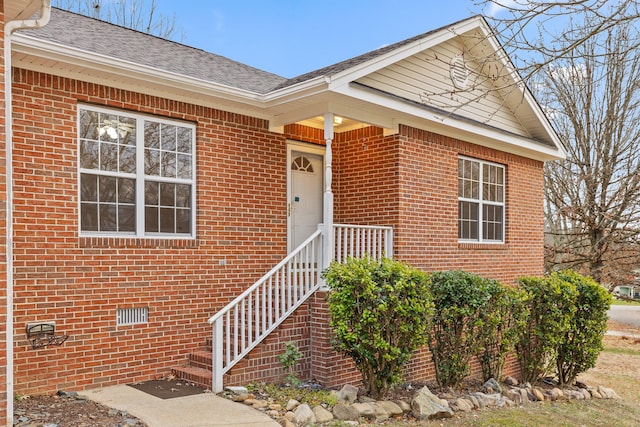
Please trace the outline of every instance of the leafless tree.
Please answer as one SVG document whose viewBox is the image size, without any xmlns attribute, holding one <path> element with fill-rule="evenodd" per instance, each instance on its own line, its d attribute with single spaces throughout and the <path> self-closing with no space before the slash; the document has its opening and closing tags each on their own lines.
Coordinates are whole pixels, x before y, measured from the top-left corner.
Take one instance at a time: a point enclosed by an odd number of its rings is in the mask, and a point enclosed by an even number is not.
<svg viewBox="0 0 640 427">
<path fill-rule="evenodd" d="M 535 75 L 539 69 L 559 59 L 570 59 L 574 53 L 575 49 L 615 29 L 620 24 L 638 25 L 640 21 L 640 0 L 562 0 L 558 1 L 540 0 L 472 0 L 475 5 L 489 15 L 490 22 L 525 80 Z M 629 32 L 625 48 L 629 50 L 639 49 L 640 41 L 637 32 Z M 601 56 L 606 56 L 606 52 L 597 52 Z"/>
<path fill-rule="evenodd" d="M 614 286 L 628 280 L 639 260 L 640 214 L 640 53 L 634 48 L 637 38 L 637 30 L 631 22 L 624 22 L 594 34 L 590 29 L 596 24 L 586 22 L 566 31 L 581 41 L 563 52 L 561 57 L 545 58 L 546 65 L 540 69 L 533 84 L 568 151 L 567 160 L 547 163 L 545 173 L 545 189 L 547 240 L 547 264 L 549 268 L 571 267 L 591 275 L 598 281 Z"/>
<path fill-rule="evenodd" d="M 176 15 L 170 16 L 158 12 L 155 0 L 146 1 L 141 0 L 53 0 L 53 6 L 133 29 L 167 39 L 176 39 L 180 41 L 184 38 L 182 30 L 176 26 Z"/>
</svg>

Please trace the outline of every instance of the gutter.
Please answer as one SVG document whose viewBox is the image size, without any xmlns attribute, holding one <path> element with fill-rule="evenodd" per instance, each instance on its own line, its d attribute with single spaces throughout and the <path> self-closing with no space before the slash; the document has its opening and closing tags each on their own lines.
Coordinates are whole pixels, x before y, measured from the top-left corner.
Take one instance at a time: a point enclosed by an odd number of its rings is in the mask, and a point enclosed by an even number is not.
<svg viewBox="0 0 640 427">
<path fill-rule="evenodd" d="M 7 425 L 11 425 L 13 419 L 14 373 L 14 323 L 13 319 L 14 283 L 13 237 L 13 135 L 12 122 L 13 118 L 12 111 L 12 59 L 11 38 L 13 33 L 22 29 L 35 29 L 43 27 L 49 22 L 51 15 L 51 0 L 41 0 L 39 18 L 26 20 L 14 20 L 5 23 L 4 32 L 4 61 L 5 119 L 6 203 L 6 329 L 6 357 L 7 361 L 6 372 L 6 413 Z"/>
</svg>

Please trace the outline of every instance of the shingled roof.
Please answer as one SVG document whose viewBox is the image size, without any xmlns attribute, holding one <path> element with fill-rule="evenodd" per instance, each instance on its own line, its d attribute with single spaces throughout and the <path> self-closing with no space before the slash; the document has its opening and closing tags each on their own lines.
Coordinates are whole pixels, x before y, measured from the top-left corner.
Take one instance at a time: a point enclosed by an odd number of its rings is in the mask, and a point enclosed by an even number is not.
<svg viewBox="0 0 640 427">
<path fill-rule="evenodd" d="M 50 41 L 58 44 L 163 70 L 261 94 L 265 94 L 288 79 L 209 52 L 95 19 L 52 7 L 51 21 L 44 27 L 36 30 L 25 31 L 21 33 L 38 39 Z"/>
</svg>

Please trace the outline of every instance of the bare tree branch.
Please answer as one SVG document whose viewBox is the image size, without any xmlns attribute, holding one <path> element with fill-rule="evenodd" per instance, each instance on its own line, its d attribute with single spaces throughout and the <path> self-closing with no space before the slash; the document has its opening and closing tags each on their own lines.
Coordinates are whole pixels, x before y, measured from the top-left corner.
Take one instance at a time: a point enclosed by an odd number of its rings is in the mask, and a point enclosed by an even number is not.
<svg viewBox="0 0 640 427">
<path fill-rule="evenodd" d="M 595 27 L 588 20 L 566 31 L 582 41 L 563 53 L 563 57 L 545 58 L 546 65 L 540 69 L 535 83 L 543 103 L 548 106 L 551 119 L 567 148 L 568 160 L 547 163 L 545 167 L 545 210 L 547 234 L 546 249 L 546 261 L 550 269 L 570 267 L 592 275 L 598 281 L 616 284 L 629 281 L 639 263 L 640 214 L 640 57 L 637 51 L 629 47 L 635 45 L 635 29 L 631 23 L 622 23 L 594 36 L 590 29 Z"/>
<path fill-rule="evenodd" d="M 181 41 L 185 38 L 183 31 L 176 26 L 176 15 L 170 16 L 157 12 L 157 6 L 155 0 L 118 0 L 114 1 L 104 0 L 53 0 L 53 6 L 116 24 L 125 27 L 167 39 Z"/>
</svg>

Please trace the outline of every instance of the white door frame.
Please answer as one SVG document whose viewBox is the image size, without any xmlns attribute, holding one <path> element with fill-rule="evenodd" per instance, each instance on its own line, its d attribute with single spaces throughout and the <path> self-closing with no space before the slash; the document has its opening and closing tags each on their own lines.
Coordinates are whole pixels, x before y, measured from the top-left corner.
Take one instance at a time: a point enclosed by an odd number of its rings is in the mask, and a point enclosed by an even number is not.
<svg viewBox="0 0 640 427">
<path fill-rule="evenodd" d="M 291 172 L 292 152 L 295 151 L 318 155 L 322 156 L 322 171 L 320 171 L 322 178 L 321 196 L 324 191 L 326 178 L 324 172 L 326 164 L 326 151 L 325 146 L 297 141 L 291 140 L 287 140 L 287 185 L 286 189 L 287 195 L 287 253 L 293 250 L 292 244 L 291 213 L 290 215 L 292 203 L 291 196 L 292 176 Z M 323 210 L 322 217 L 324 217 L 324 208 Z"/>
</svg>

